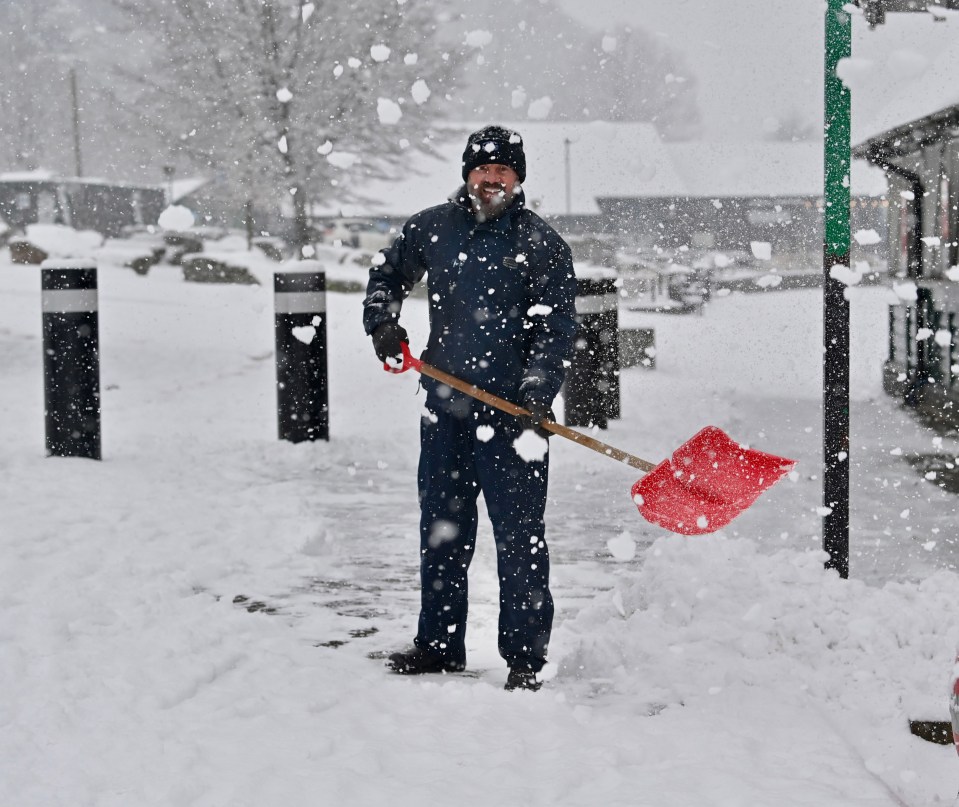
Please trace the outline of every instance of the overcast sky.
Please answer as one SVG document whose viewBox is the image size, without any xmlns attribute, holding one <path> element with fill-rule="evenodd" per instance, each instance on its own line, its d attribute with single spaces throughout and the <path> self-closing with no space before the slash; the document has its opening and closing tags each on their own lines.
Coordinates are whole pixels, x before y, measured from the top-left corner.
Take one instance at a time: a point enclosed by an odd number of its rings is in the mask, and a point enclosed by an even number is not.
<svg viewBox="0 0 959 807">
<path fill-rule="evenodd" d="M 661 37 L 682 54 L 699 85 L 699 101 L 704 121 L 703 139 L 726 140 L 761 137 L 777 118 L 797 117 L 806 123 L 821 120 L 824 22 L 822 2 L 799 2 L 792 0 L 600 0 L 558 0 L 570 15 L 588 25 L 612 32 L 624 24 L 639 26 Z"/>
<path fill-rule="evenodd" d="M 665 40 L 682 55 L 698 83 L 698 100 L 704 124 L 703 140 L 732 140 L 761 138 L 781 119 L 793 118 L 802 123 L 822 124 L 825 0 L 588 0 L 557 0 L 570 15 L 584 23 L 611 32 L 625 24 L 640 26 Z M 939 11 L 935 14 L 891 14 L 884 25 L 870 31 L 860 13 L 853 16 L 852 59 L 842 76 L 853 90 L 853 142 L 959 102 L 959 95 L 954 78 L 959 60 L 959 12 Z"/>
</svg>

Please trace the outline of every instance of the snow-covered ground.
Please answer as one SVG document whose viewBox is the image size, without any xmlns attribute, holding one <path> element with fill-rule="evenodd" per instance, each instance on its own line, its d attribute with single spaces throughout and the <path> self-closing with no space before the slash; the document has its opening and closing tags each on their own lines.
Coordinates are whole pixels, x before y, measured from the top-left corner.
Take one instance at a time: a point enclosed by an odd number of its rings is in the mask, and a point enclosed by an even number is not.
<svg viewBox="0 0 959 807">
<path fill-rule="evenodd" d="M 879 389 L 888 301 L 883 289 L 853 289 L 852 579 L 823 571 L 821 550 L 821 296 L 814 290 L 716 298 L 701 316 L 627 315 L 622 323 L 656 327 L 657 368 L 623 372 L 623 417 L 599 438 L 648 459 L 659 460 L 705 424 L 719 425 L 743 442 L 800 460 L 796 470 L 721 533 L 694 539 L 671 535 L 642 521 L 628 496 L 636 472 L 554 437 L 549 522 L 557 615 L 546 687 L 537 694 L 504 692 L 505 668 L 496 653 L 496 583 L 489 529 L 484 524 L 471 577 L 470 664 L 477 676 L 391 677 L 375 657 L 412 639 L 418 596 L 415 474 L 420 396 L 413 377 L 383 374 L 360 327 L 360 294 L 328 294 L 332 440 L 293 446 L 276 440 L 271 288 L 183 283 L 178 269 L 160 264 L 145 277 L 105 264 L 99 273 L 104 461 L 44 457 L 40 284 L 37 267 L 13 266 L 3 253 L 0 264 L 0 736 L 0 804 L 11 807 L 146 807 L 485 804 L 757 807 L 952 804 L 959 782 L 957 752 L 910 736 L 908 719 L 946 720 L 949 679 L 959 634 L 957 499 L 910 469 L 901 454 L 959 454 L 956 439 L 939 440 L 906 417 Z M 425 301 L 411 298 L 403 316 L 417 346 L 425 339 Z"/>
</svg>

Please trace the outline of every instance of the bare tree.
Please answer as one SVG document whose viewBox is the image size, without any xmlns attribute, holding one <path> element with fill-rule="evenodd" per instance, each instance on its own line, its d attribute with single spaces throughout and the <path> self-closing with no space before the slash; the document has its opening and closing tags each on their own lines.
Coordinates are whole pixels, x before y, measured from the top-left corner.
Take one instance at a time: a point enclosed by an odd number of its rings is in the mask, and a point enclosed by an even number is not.
<svg viewBox="0 0 959 807">
<path fill-rule="evenodd" d="M 648 121 L 654 123 L 666 139 L 683 140 L 695 138 L 700 133 L 701 119 L 696 96 L 696 81 L 677 54 L 644 31 L 628 27 L 592 40 L 592 63 L 580 63 L 580 72 L 591 73 L 591 81 L 583 81 L 582 102 L 603 119 L 618 121 Z"/>
<path fill-rule="evenodd" d="M 554 0 L 518 3 L 514 0 L 453 0 L 454 12 L 444 33 L 458 44 L 465 42 L 470 56 L 462 76 L 468 91 L 459 99 L 468 113 L 507 118 L 526 115 L 529 103 L 547 96 L 551 101 L 547 117 L 554 120 L 598 120 L 654 122 L 665 138 L 678 140 L 695 138 L 701 127 L 695 81 L 677 53 L 641 29 L 623 28 L 604 34 L 585 28 L 567 16 Z"/>
<path fill-rule="evenodd" d="M 111 37 L 110 22 L 116 15 L 104 0 L 2 0 L 0 10 L 0 98 L 0 170 L 28 170 L 42 168 L 65 174 L 76 173 L 82 152 L 83 173 L 117 179 L 155 181 L 160 171 L 151 163 L 159 144 L 150 130 L 132 126 L 137 122 L 121 111 L 121 99 L 130 98 L 127 83 L 115 75 L 113 66 L 121 60 L 129 70 L 135 70 L 138 59 L 145 66 L 142 56 L 142 39 L 134 49 Z M 79 107 L 74 115 L 71 76 L 75 77 Z M 74 149 L 75 137 L 80 148 Z"/>
<path fill-rule="evenodd" d="M 113 0 L 141 39 L 155 31 L 153 67 L 127 73 L 141 88 L 132 104 L 145 127 L 152 128 L 193 162 L 228 178 L 244 199 L 285 197 L 292 204 L 295 245 L 308 244 L 309 202 L 347 195 L 354 178 L 381 175 L 409 149 L 430 147 L 423 124 L 437 117 L 456 58 L 434 47 L 434 4 L 412 0 L 367 0 L 354 6 L 337 0 L 188 0 Z"/>
</svg>

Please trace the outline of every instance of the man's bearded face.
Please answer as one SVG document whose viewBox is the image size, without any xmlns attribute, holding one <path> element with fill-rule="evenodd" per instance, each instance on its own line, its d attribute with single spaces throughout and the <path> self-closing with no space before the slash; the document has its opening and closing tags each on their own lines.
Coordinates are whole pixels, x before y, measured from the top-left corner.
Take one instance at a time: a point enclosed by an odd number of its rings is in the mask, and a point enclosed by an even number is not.
<svg viewBox="0 0 959 807">
<path fill-rule="evenodd" d="M 511 167 L 499 164 L 486 164 L 474 168 L 467 177 L 467 189 L 473 209 L 480 221 L 498 218 L 513 201 L 520 187 L 518 175 Z"/>
</svg>

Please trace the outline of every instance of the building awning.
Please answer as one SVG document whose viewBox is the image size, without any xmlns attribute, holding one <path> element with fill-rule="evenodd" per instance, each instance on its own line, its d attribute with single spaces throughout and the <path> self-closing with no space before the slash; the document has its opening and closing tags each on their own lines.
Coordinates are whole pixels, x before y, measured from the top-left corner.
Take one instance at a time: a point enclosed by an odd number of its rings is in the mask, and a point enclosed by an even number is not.
<svg viewBox="0 0 959 807">
<path fill-rule="evenodd" d="M 865 160 L 878 149 L 887 157 L 898 157 L 913 153 L 928 145 L 941 142 L 946 139 L 959 137 L 959 104 L 946 108 L 927 116 L 891 129 L 877 135 L 854 147 L 852 152 L 854 157 Z"/>
</svg>

